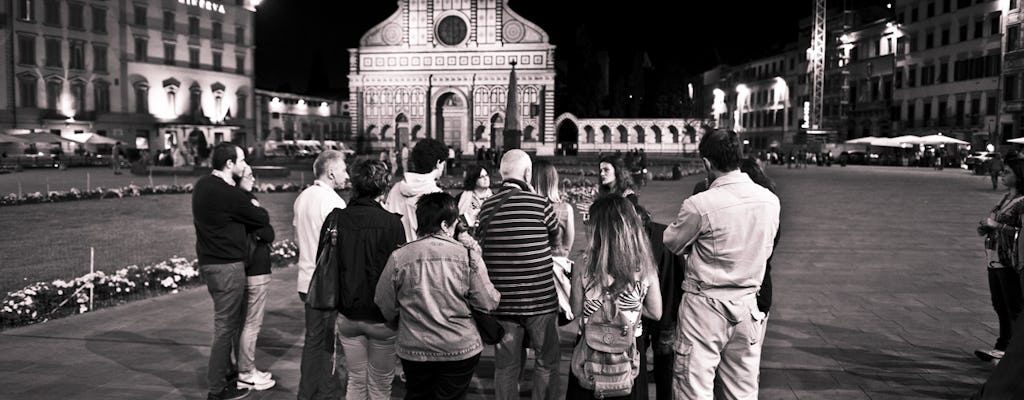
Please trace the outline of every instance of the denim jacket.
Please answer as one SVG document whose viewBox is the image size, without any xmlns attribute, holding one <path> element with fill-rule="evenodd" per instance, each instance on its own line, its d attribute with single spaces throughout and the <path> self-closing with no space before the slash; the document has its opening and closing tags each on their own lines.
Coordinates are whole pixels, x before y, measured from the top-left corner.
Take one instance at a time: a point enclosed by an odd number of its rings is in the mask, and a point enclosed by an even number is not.
<svg viewBox="0 0 1024 400">
<path fill-rule="evenodd" d="M 756 184 L 745 174 L 737 170 L 724 174 L 713 181 L 708 190 L 690 197 L 684 201 L 676 219 L 664 232 L 664 245 L 675 254 L 682 254 L 685 248 L 692 244 L 692 254 L 687 259 L 685 280 L 697 285 L 707 296 L 727 300 L 756 292 L 759 288 L 764 277 L 768 257 L 772 254 L 774 238 L 779 225 L 780 205 L 778 198 L 768 190 Z"/>
<path fill-rule="evenodd" d="M 458 361 L 467 359 L 481 352 L 483 345 L 471 314 L 470 306 L 488 312 L 497 307 L 501 295 L 491 283 L 478 246 L 474 241 L 467 246 L 450 237 L 439 235 L 427 235 L 392 252 L 377 284 L 374 300 L 387 320 L 392 324 L 398 320 L 397 353 L 403 360 L 424 362 Z"/>
</svg>

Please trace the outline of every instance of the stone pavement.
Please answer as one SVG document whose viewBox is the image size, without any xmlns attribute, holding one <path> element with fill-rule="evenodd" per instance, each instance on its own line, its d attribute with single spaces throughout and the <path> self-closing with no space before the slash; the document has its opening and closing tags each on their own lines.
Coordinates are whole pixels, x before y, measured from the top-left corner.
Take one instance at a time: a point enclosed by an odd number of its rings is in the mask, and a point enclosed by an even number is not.
<svg viewBox="0 0 1024 400">
<path fill-rule="evenodd" d="M 775 303 L 770 317 L 762 366 L 761 399 L 964 399 L 985 379 L 991 367 L 973 358 L 972 349 L 991 346 L 996 334 L 996 319 L 989 303 L 983 249 L 974 229 L 1003 192 L 993 192 L 986 178 L 971 176 L 964 171 L 850 166 L 793 170 L 772 166 L 768 172 L 777 181 L 783 206 L 783 233 L 774 263 Z M 204 399 L 205 371 L 212 326 L 212 306 L 204 287 L 33 326 L 0 332 L 0 399 Z M 294 290 L 295 268 L 275 270 L 266 319 L 258 348 L 257 364 L 278 376 L 278 387 L 249 397 L 256 399 L 295 398 L 302 338 L 302 309 Z M 698 177 L 690 177 L 680 182 L 654 182 L 639 192 L 642 203 L 649 207 L 658 221 L 669 222 Z M 470 398 L 492 398 L 493 352 L 485 351 Z M 572 332 L 562 331 L 563 359 L 568 361 Z M 404 387 L 396 383 L 394 397 L 400 397 Z M 566 378 L 567 362 L 562 364 L 562 386 Z"/>
</svg>

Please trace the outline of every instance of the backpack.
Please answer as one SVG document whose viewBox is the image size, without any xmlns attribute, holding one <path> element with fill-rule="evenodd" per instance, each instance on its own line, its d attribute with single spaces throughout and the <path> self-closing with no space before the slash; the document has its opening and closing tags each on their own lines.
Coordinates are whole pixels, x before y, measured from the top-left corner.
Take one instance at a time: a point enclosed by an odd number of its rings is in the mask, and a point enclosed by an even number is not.
<svg viewBox="0 0 1024 400">
<path fill-rule="evenodd" d="M 640 373 L 640 354 L 636 344 L 635 331 L 640 319 L 632 323 L 626 320 L 624 314 L 615 309 L 614 300 L 606 291 L 603 295 L 603 305 L 586 322 L 581 323 L 582 337 L 574 349 L 571 360 L 571 371 L 577 378 L 581 387 L 593 391 L 596 398 L 631 395 L 634 381 Z M 609 317 L 609 307 L 613 313 Z"/>
</svg>

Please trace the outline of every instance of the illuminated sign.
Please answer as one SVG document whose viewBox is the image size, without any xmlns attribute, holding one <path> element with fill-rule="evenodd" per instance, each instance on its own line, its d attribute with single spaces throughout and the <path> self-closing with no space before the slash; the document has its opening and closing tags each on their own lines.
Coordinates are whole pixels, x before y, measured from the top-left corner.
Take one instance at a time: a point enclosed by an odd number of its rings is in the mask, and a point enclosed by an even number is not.
<svg viewBox="0 0 1024 400">
<path fill-rule="evenodd" d="M 204 0 L 178 0 L 179 3 L 194 7 L 225 14 L 225 9 L 223 4 L 217 3 L 212 1 Z"/>
</svg>

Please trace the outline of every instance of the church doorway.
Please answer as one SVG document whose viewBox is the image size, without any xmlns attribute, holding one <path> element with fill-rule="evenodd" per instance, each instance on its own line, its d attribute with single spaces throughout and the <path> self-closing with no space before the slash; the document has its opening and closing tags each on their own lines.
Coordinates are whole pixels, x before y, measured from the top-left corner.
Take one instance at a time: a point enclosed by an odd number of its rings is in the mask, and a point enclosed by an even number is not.
<svg viewBox="0 0 1024 400">
<path fill-rule="evenodd" d="M 451 92 L 440 95 L 436 104 L 436 114 L 435 139 L 440 141 L 455 148 L 461 148 L 463 132 L 466 132 L 467 120 L 467 106 L 462 98 Z"/>
</svg>

